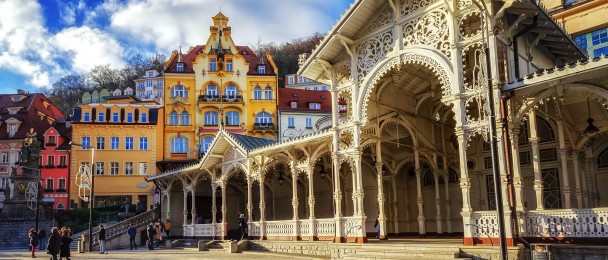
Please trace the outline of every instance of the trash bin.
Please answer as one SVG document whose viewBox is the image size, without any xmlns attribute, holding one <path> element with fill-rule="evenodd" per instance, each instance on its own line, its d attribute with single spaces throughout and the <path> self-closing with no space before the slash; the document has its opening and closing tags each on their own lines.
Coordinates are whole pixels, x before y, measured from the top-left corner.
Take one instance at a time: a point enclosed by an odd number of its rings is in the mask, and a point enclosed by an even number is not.
<svg viewBox="0 0 608 260">
<path fill-rule="evenodd" d="M 551 258 L 551 251 L 550 253 L 551 245 L 549 244 L 531 244 L 531 259 L 534 260 L 550 260 Z"/>
</svg>

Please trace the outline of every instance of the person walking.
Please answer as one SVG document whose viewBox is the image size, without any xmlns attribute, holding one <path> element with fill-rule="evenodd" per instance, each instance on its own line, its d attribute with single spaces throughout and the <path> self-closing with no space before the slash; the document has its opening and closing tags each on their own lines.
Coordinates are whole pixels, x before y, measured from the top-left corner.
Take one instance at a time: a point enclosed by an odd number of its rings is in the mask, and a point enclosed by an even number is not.
<svg viewBox="0 0 608 260">
<path fill-rule="evenodd" d="M 158 223 L 158 221 L 155 225 L 155 236 L 154 234 L 155 242 L 155 248 L 158 248 L 160 245 L 162 238 L 162 231 L 164 226 L 162 223 Z M 160 222 L 160 219 L 159 220 Z"/>
<path fill-rule="evenodd" d="M 129 238 L 130 250 L 137 249 L 137 246 L 135 242 L 135 239 L 137 231 L 133 224 L 130 224 L 128 229 L 127 232 L 129 236 Z"/>
<path fill-rule="evenodd" d="M 39 244 L 39 250 L 44 250 L 45 248 L 46 243 L 45 237 L 46 239 L 46 232 L 43 228 L 39 228 L 37 232 L 38 232 Z"/>
<path fill-rule="evenodd" d="M 153 245 L 153 241 L 155 233 L 154 223 L 151 222 L 148 226 L 146 230 L 146 233 L 148 241 L 148 249 L 150 250 L 154 250 Z"/>
<path fill-rule="evenodd" d="M 98 240 L 99 238 L 100 250 L 99 254 L 107 254 L 106 250 L 105 249 L 106 231 L 103 225 L 100 225 L 99 235 Z"/>
<path fill-rule="evenodd" d="M 38 233 L 35 228 L 31 228 L 29 231 L 28 235 L 30 240 L 31 252 L 32 253 L 31 257 L 33 258 L 37 258 L 35 255 L 36 248 L 38 247 L 39 243 L 39 238 Z"/>
<path fill-rule="evenodd" d="M 70 260 L 71 255 L 70 250 L 70 245 L 73 240 L 71 236 L 71 231 L 69 228 L 65 227 L 61 229 L 61 245 L 60 249 L 59 258 L 60 260 L 64 258 L 64 257 L 68 260 Z"/>
<path fill-rule="evenodd" d="M 170 219 L 167 218 L 165 224 L 165 231 L 167 239 L 171 238 L 170 237 L 171 223 Z"/>
<path fill-rule="evenodd" d="M 51 234 L 48 239 L 47 249 L 47 253 L 51 255 L 50 259 L 53 260 L 58 260 L 58 254 L 60 253 L 62 240 L 60 233 L 59 235 L 59 230 L 56 226 L 51 229 Z"/>
<path fill-rule="evenodd" d="M 247 225 L 245 217 L 243 213 L 240 213 L 238 220 L 238 224 L 241 232 L 241 241 L 245 235 L 246 231 L 246 225 Z"/>
</svg>

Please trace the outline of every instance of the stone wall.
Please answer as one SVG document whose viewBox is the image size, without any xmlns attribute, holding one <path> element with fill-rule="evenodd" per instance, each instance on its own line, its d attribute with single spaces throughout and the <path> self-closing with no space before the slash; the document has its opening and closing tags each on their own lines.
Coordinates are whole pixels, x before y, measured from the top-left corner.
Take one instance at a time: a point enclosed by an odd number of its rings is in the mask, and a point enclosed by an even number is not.
<svg viewBox="0 0 608 260">
<path fill-rule="evenodd" d="M 35 221 L 20 221 L 0 220 L 0 230 L 2 231 L 2 235 L 0 237 L 0 248 L 4 249 L 13 248 L 29 248 L 29 238 L 28 233 L 29 229 L 35 227 Z M 53 225 L 53 222 L 47 221 L 39 221 L 39 228 L 45 229 L 47 236 L 43 239 L 48 240 L 48 236 L 50 235 L 50 231 Z"/>
</svg>

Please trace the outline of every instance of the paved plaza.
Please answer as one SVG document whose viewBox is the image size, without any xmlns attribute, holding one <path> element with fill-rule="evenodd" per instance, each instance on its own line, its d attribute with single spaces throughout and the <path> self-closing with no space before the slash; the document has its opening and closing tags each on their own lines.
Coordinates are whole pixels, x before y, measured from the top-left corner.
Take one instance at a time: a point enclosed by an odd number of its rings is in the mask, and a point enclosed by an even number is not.
<svg viewBox="0 0 608 260">
<path fill-rule="evenodd" d="M 219 251 L 206 251 L 200 252 L 193 249 L 161 249 L 152 251 L 146 250 L 126 250 L 112 250 L 106 255 L 98 254 L 97 252 L 89 253 L 72 253 L 72 259 L 139 259 L 160 260 L 169 259 L 173 260 L 178 259 L 182 260 L 197 259 L 244 259 L 242 258 L 251 259 L 323 259 L 321 258 L 314 258 L 295 255 L 286 254 L 264 253 L 252 252 L 236 253 L 232 254 Z M 6 260 L 11 259 L 32 259 L 29 251 L 23 250 L 0 250 L 0 259 Z M 48 255 L 44 252 L 36 252 L 36 256 L 41 259 L 48 259 Z"/>
</svg>

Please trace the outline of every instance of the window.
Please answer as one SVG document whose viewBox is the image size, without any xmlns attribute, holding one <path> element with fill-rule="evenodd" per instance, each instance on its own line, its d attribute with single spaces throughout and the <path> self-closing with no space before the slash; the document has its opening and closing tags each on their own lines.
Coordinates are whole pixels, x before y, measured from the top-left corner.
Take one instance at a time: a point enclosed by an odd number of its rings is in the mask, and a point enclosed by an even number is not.
<svg viewBox="0 0 608 260">
<path fill-rule="evenodd" d="M 104 113 L 102 112 L 98 112 L 98 120 L 96 121 L 100 122 L 104 122 L 105 120 Z"/>
<path fill-rule="evenodd" d="M 292 117 L 288 117 L 288 127 L 291 128 L 295 128 L 295 119 Z"/>
<path fill-rule="evenodd" d="M 519 129 L 518 144 L 520 145 L 524 145 L 528 144 L 528 131 L 527 122 L 523 122 L 520 127 Z"/>
<path fill-rule="evenodd" d="M 529 165 L 531 162 L 531 156 L 530 151 L 522 151 L 524 152 L 519 152 L 519 155 L 520 165 Z"/>
<path fill-rule="evenodd" d="M 544 142 L 548 142 L 555 141 L 555 135 L 553 130 L 549 123 L 545 120 L 540 117 L 537 116 L 537 133 L 539 138 L 539 142 L 543 143 Z"/>
<path fill-rule="evenodd" d="M 297 102 L 293 101 L 291 102 L 290 103 L 291 108 L 297 108 Z"/>
<path fill-rule="evenodd" d="M 255 123 L 260 124 L 267 124 L 272 123 L 272 117 L 269 113 L 265 112 L 262 112 L 257 115 L 256 115 L 255 119 Z"/>
<path fill-rule="evenodd" d="M 147 80 L 146 83 L 147 88 L 148 87 L 152 87 L 153 85 L 153 84 L 152 80 Z"/>
<path fill-rule="evenodd" d="M 147 163 L 145 162 L 139 162 L 139 167 L 138 169 L 139 175 L 147 175 Z"/>
<path fill-rule="evenodd" d="M 318 86 L 314 86 L 313 89 L 314 91 L 318 91 Z"/>
<path fill-rule="evenodd" d="M 114 112 L 112 116 L 112 121 L 116 123 L 118 123 L 120 121 L 119 117 L 119 113 L 115 112 Z"/>
<path fill-rule="evenodd" d="M 89 149 L 90 145 L 90 137 L 82 137 L 81 142 L 82 140 L 81 145 L 82 143 L 82 149 L 85 150 Z"/>
<path fill-rule="evenodd" d="M 205 95 L 207 95 L 211 97 L 217 96 L 218 94 L 217 86 L 213 85 L 208 85 L 205 90 Z"/>
<path fill-rule="evenodd" d="M 494 180 L 493 175 L 486 175 L 486 186 L 488 206 L 488 210 L 496 210 L 496 201 L 494 184 Z"/>
<path fill-rule="evenodd" d="M 266 87 L 264 92 L 265 96 L 266 101 L 267 100 L 271 100 L 274 99 L 273 96 L 273 92 L 272 88 L 268 86 L 269 87 Z"/>
<path fill-rule="evenodd" d="M 148 150 L 148 141 L 147 137 L 140 137 L 139 140 L 139 149 L 142 150 Z"/>
<path fill-rule="evenodd" d="M 111 149 L 114 150 L 118 150 L 119 148 L 119 137 L 111 137 Z"/>
<path fill-rule="evenodd" d="M 306 123 L 306 128 L 311 129 L 312 129 L 312 118 L 308 117 L 305 119 Z"/>
<path fill-rule="evenodd" d="M 227 125 L 232 126 L 238 126 L 239 124 L 239 113 L 234 111 L 229 111 L 231 112 L 227 112 Z"/>
<path fill-rule="evenodd" d="M 556 209 L 561 208 L 561 203 L 560 180 L 558 170 L 557 168 L 552 168 L 550 169 L 545 169 L 541 170 L 541 174 L 543 185 L 543 202 L 545 209 Z"/>
<path fill-rule="evenodd" d="M 576 35 L 575 40 L 576 44 L 587 54 L 587 50 L 588 46 L 587 41 L 587 35 L 589 34 L 585 34 L 577 36 Z"/>
<path fill-rule="evenodd" d="M 213 140 L 213 138 L 211 137 L 206 137 L 202 139 L 200 145 L 200 149 L 201 153 L 207 152 L 210 147 Z"/>
<path fill-rule="evenodd" d="M 258 74 L 265 74 L 265 66 L 263 65 L 259 65 L 258 70 Z"/>
<path fill-rule="evenodd" d="M 176 111 L 172 111 L 169 116 L 169 125 L 178 125 L 178 115 Z"/>
<path fill-rule="evenodd" d="M 327 86 L 323 85 L 322 87 L 322 91 L 326 91 L 327 90 Z"/>
<path fill-rule="evenodd" d="M 125 162 L 124 174 L 127 175 L 133 175 L 133 162 Z"/>
<path fill-rule="evenodd" d="M 110 171 L 111 169 L 110 175 L 118 175 L 119 171 L 119 163 L 117 162 L 111 162 L 110 165 Z"/>
<path fill-rule="evenodd" d="M 232 67 L 232 59 L 227 59 L 226 62 L 226 70 L 227 72 L 231 72 L 233 70 Z"/>
<path fill-rule="evenodd" d="M 181 125 L 190 125 L 189 113 L 187 111 L 183 111 L 181 114 Z"/>
<path fill-rule="evenodd" d="M 602 55 L 608 55 L 608 46 L 600 48 L 594 50 L 593 53 L 593 57 L 600 57 Z"/>
<path fill-rule="evenodd" d="M 184 64 L 182 63 L 177 63 L 177 72 L 183 72 L 184 70 Z"/>
<path fill-rule="evenodd" d="M 257 100 L 261 100 L 262 98 L 262 91 L 260 87 L 258 86 L 257 85 L 254 89 L 253 95 L 254 93 L 254 99 Z"/>
<path fill-rule="evenodd" d="M 67 166 L 67 156 L 63 155 L 62 155 L 60 156 L 59 157 L 59 165 L 62 166 Z"/>
<path fill-rule="evenodd" d="M 9 161 L 9 152 L 2 152 L 0 156 L 0 163 L 8 163 Z"/>
<path fill-rule="evenodd" d="M 225 94 L 227 98 L 236 98 L 237 94 L 237 89 L 235 85 L 228 85 L 225 90 Z"/>
<path fill-rule="evenodd" d="M 162 90 L 158 90 L 157 93 L 157 97 L 163 97 L 163 91 Z"/>
<path fill-rule="evenodd" d="M 171 142 L 171 153 L 187 153 L 187 142 L 185 138 L 183 137 L 175 137 L 177 138 L 173 138 Z"/>
<path fill-rule="evenodd" d="M 310 109 L 314 109 L 316 110 L 321 109 L 321 105 L 318 103 L 310 103 L 309 106 Z"/>
<path fill-rule="evenodd" d="M 485 169 L 493 169 L 492 157 L 490 156 L 486 157 L 484 157 L 484 165 Z"/>
<path fill-rule="evenodd" d="M 141 123 L 147 123 L 147 114 L 145 113 L 141 113 L 140 118 Z"/>
<path fill-rule="evenodd" d="M 207 125 L 217 125 L 218 117 L 218 113 L 213 111 L 209 111 L 204 113 L 204 124 Z"/>
<path fill-rule="evenodd" d="M 50 166 L 54 166 L 55 164 L 55 156 L 51 155 L 49 155 L 47 159 L 47 165 Z"/>
<path fill-rule="evenodd" d="M 66 179 L 62 178 L 58 179 L 58 189 L 60 189 L 65 190 L 66 188 Z"/>
<path fill-rule="evenodd" d="M 48 178 L 46 181 L 46 189 L 49 190 L 53 190 L 54 188 L 54 180 L 52 178 Z"/>
<path fill-rule="evenodd" d="M 163 85 L 163 80 L 159 80 L 157 85 L 158 87 L 162 87 Z"/>
<path fill-rule="evenodd" d="M 144 83 L 142 82 L 141 81 L 138 85 L 140 89 L 144 89 Z"/>
<path fill-rule="evenodd" d="M 84 112 L 83 121 L 86 122 L 90 122 L 90 112 Z"/>
<path fill-rule="evenodd" d="M 126 137 L 125 140 L 125 149 L 128 150 L 133 150 L 133 144 L 134 146 L 133 142 L 134 143 L 133 137 Z"/>
<path fill-rule="evenodd" d="M 96 162 L 95 167 L 95 174 L 98 175 L 104 175 L 104 162 Z"/>
<path fill-rule="evenodd" d="M 103 137 L 97 137 L 96 149 L 101 150 L 105 149 L 105 138 Z"/>
<path fill-rule="evenodd" d="M 602 151 L 597 158 L 597 165 L 598 169 L 603 168 L 608 168 L 608 148 Z M 4 153 L 3 156 L 4 158 Z"/>
<path fill-rule="evenodd" d="M 188 91 L 186 87 L 179 85 L 175 86 L 174 86 L 171 92 L 171 97 L 188 97 Z"/>
<path fill-rule="evenodd" d="M 591 37 L 592 43 L 593 45 L 597 45 L 608 42 L 608 28 L 604 28 L 591 32 Z"/>
<path fill-rule="evenodd" d="M 294 77 L 292 76 L 288 78 L 289 82 L 288 84 L 294 84 Z"/>
<path fill-rule="evenodd" d="M 54 136 L 48 136 L 48 139 L 47 144 L 54 144 L 52 145 L 56 144 L 56 137 Z"/>
<path fill-rule="evenodd" d="M 539 152 L 539 156 L 540 162 L 546 162 L 557 161 L 557 153 L 555 148 L 549 148 L 547 149 L 540 149 Z"/>
<path fill-rule="evenodd" d="M 215 59 L 210 59 L 209 66 L 209 71 L 212 72 L 217 71 L 217 60 Z"/>
<path fill-rule="evenodd" d="M 148 73 L 148 77 L 153 77 L 153 72 L 151 71 L 149 72 Z"/>
<path fill-rule="evenodd" d="M 16 133 L 18 128 L 16 124 L 10 124 L 9 127 L 9 137 L 13 137 Z"/>
<path fill-rule="evenodd" d="M 133 121 L 133 113 L 127 113 L 127 121 L 128 123 L 132 123 Z"/>
</svg>

